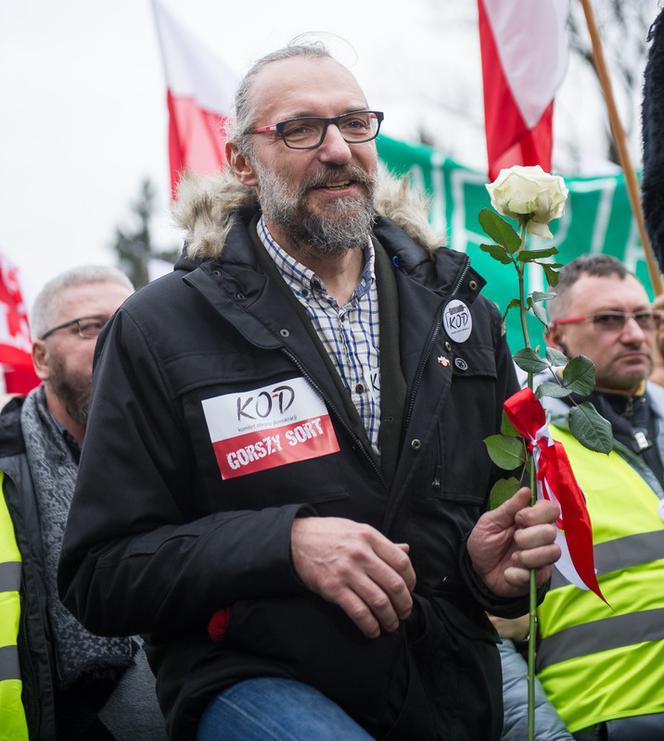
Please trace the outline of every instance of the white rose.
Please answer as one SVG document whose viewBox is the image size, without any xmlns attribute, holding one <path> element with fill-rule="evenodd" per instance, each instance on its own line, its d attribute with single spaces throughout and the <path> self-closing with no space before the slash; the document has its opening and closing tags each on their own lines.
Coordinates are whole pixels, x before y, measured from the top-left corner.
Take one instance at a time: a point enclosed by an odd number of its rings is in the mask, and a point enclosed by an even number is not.
<svg viewBox="0 0 664 741">
<path fill-rule="evenodd" d="M 515 166 L 506 169 L 502 169 L 494 182 L 486 186 L 491 198 L 491 205 L 498 212 L 521 223 L 525 223 L 527 232 L 543 238 L 552 238 L 552 234 L 548 227 L 550 221 L 563 215 L 568 192 L 562 177 L 548 174 L 539 166 Z"/>
</svg>

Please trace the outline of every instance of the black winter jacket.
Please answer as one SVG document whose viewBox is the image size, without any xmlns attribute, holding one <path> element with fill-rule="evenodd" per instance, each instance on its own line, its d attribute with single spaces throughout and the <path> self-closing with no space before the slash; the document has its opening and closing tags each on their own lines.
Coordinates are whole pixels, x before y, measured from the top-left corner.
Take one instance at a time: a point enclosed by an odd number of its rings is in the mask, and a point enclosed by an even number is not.
<svg viewBox="0 0 664 741">
<path fill-rule="evenodd" d="M 502 723 L 501 680 L 495 633 L 483 610 L 511 617 L 526 611 L 525 601 L 505 601 L 489 593 L 470 567 L 464 542 L 484 507 L 495 475 L 481 440 L 499 429 L 502 403 L 517 388 L 497 309 L 477 294 L 483 284 L 464 255 L 443 249 L 431 256 L 389 220 L 378 218 L 375 230 L 381 322 L 382 461 L 373 455 L 358 417 L 297 302 L 280 279 L 255 234 L 255 213 L 241 212 L 219 258 L 198 263 L 183 259 L 172 273 L 141 290 L 125 303 L 99 342 L 92 409 L 60 565 L 60 591 L 65 603 L 90 629 L 103 634 L 144 633 L 171 739 L 192 739 L 202 710 L 218 690 L 243 678 L 260 675 L 291 676 L 321 689 L 375 736 L 393 739 L 498 739 Z M 306 590 L 295 575 L 290 558 L 290 530 L 294 517 L 306 514 L 344 517 L 373 525 L 395 542 L 408 542 L 417 577 L 416 610 L 397 632 L 366 640 L 340 609 Z M 253 391 L 280 386 L 302 377 L 324 398 L 340 451 L 222 480 L 201 402 L 234 393 L 246 401 Z M 453 296 L 472 306 L 472 334 L 463 344 L 452 341 L 442 325 L 443 309 Z M 211 615 L 222 606 L 232 608 L 225 640 L 214 644 L 205 631 Z"/>
</svg>

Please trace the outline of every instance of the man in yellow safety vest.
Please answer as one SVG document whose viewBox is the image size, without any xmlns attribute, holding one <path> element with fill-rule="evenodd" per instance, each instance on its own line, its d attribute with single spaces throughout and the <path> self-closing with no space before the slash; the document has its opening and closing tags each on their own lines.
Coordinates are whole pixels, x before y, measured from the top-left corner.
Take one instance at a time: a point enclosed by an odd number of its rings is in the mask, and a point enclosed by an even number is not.
<svg viewBox="0 0 664 741">
<path fill-rule="evenodd" d="M 568 432 L 567 421 L 570 405 L 580 400 L 543 399 L 550 417 L 552 435 L 564 444 L 577 479 L 585 495 L 592 522 L 595 561 L 599 583 L 608 605 L 591 593 L 572 585 L 555 569 L 550 590 L 538 611 L 539 624 L 537 674 L 549 701 L 576 740 L 598 739 L 647 741 L 664 738 L 664 389 L 646 381 L 651 371 L 661 313 L 652 309 L 642 284 L 616 259 L 603 255 L 577 257 L 562 270 L 555 298 L 549 302 L 550 322 L 547 343 L 570 357 L 582 354 L 594 360 L 597 386 L 590 399 L 613 427 L 613 450 L 608 456 L 586 449 Z M 526 709 L 525 664 L 516 659 L 511 642 L 502 645 L 505 705 L 504 741 L 524 738 Z M 537 739 L 570 739 L 553 713 L 539 707 Z"/>
</svg>

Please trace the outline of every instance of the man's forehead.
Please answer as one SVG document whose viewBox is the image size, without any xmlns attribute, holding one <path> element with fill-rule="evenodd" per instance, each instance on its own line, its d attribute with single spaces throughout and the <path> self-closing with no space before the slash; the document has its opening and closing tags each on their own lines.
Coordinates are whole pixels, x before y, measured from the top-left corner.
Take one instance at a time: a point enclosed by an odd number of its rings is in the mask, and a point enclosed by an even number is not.
<svg viewBox="0 0 664 741">
<path fill-rule="evenodd" d="M 583 274 L 570 289 L 568 295 L 568 309 L 574 311 L 578 310 L 591 311 L 599 309 L 622 308 L 636 308 L 649 305 L 649 301 L 646 291 L 638 280 L 631 275 L 627 275 L 623 278 L 616 274 L 605 276 L 596 276 L 588 274 Z"/>
<path fill-rule="evenodd" d="M 65 317 L 61 321 L 66 321 L 72 318 L 99 313 L 103 314 L 114 311 L 131 292 L 124 285 L 111 281 L 102 280 L 65 287 L 60 293 L 56 305 L 60 314 Z"/>
<path fill-rule="evenodd" d="M 366 107 L 366 99 L 362 90 L 350 71 L 334 59 L 325 57 L 295 57 L 271 63 L 262 69 L 255 78 L 250 90 L 251 102 L 257 118 L 270 124 L 293 116 L 304 115 L 314 115 L 329 116 Z"/>
</svg>

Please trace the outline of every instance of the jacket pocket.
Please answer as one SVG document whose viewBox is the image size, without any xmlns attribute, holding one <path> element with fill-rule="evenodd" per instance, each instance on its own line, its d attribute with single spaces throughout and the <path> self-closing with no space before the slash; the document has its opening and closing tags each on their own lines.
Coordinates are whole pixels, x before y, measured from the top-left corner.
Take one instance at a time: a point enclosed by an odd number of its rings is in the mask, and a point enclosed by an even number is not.
<svg viewBox="0 0 664 741">
<path fill-rule="evenodd" d="M 167 359 L 164 364 L 165 371 L 169 378 L 170 384 L 176 396 L 181 396 L 200 387 L 222 384 L 232 387 L 250 386 L 253 381 L 257 383 L 266 379 L 281 377 L 295 372 L 294 366 L 283 354 L 276 351 L 270 352 L 268 357 L 264 351 L 261 355 L 248 351 L 240 353 L 231 351 L 217 352 L 210 351 L 182 353 Z"/>
<path fill-rule="evenodd" d="M 484 438 L 499 431 L 500 417 L 496 395 L 496 380 L 497 376 L 494 347 L 480 345 L 472 346 L 456 345 L 453 360 L 453 377 L 448 403 L 438 424 L 438 456 L 432 480 L 436 480 L 436 470 L 440 471 L 440 485 L 438 489 L 432 488 L 432 495 L 448 501 L 478 507 L 485 505 L 490 482 L 492 466 L 483 442 Z"/>
</svg>

